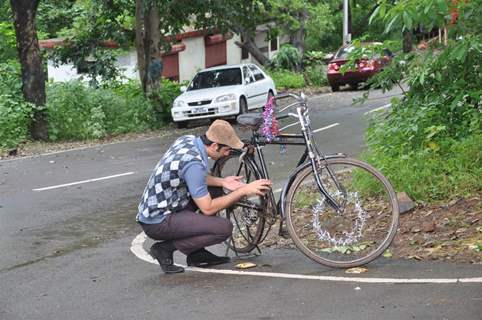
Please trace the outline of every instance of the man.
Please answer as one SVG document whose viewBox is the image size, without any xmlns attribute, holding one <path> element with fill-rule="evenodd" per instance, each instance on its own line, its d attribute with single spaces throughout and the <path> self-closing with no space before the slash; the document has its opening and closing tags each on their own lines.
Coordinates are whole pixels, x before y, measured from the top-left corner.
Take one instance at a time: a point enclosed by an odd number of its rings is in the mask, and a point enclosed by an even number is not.
<svg viewBox="0 0 482 320">
<path fill-rule="evenodd" d="M 173 252 L 178 249 L 187 256 L 187 266 L 207 266 L 229 262 L 229 258 L 216 256 L 204 248 L 222 242 L 231 236 L 233 226 L 229 220 L 216 216 L 217 212 L 231 206 L 244 196 L 263 195 L 270 187 L 271 181 L 263 179 L 246 184 L 241 182 L 242 177 L 232 176 L 224 178 L 212 177 L 208 172 L 208 157 L 215 160 L 229 155 L 232 149 L 241 149 L 243 144 L 230 124 L 223 120 L 216 120 L 211 125 L 204 136 L 198 137 L 187 135 L 177 139 L 159 161 L 150 177 L 139 205 L 137 219 L 147 236 L 155 240 L 164 240 L 154 244 L 150 250 L 151 255 L 158 261 L 165 274 L 184 272 L 183 268 L 173 264 Z M 223 188 L 232 191 L 224 195 Z M 201 213 L 195 213 L 198 208 Z"/>
</svg>

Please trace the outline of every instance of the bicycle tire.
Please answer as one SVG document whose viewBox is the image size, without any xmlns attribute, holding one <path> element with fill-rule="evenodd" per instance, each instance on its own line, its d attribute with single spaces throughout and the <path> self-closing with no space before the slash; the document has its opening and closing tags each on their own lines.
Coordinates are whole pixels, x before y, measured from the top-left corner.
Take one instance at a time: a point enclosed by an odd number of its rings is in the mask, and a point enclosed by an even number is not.
<svg viewBox="0 0 482 320">
<path fill-rule="evenodd" d="M 221 211 L 218 215 L 223 216 L 231 221 L 233 225 L 233 232 L 232 237 L 225 241 L 225 244 L 232 250 L 239 253 L 249 253 L 256 247 L 261 239 L 265 225 L 265 221 L 264 214 L 256 212 L 259 210 L 251 210 L 244 207 L 240 206 L 240 201 L 232 206 Z M 241 164 L 239 161 L 239 154 L 232 154 L 227 157 L 219 159 L 215 164 L 212 171 L 214 176 L 223 177 L 237 175 L 242 175 L 246 181 L 248 183 L 261 178 L 259 170 L 254 162 L 246 156 Z M 246 202 L 257 207 L 262 211 L 265 207 L 265 201 L 264 197 L 258 196 L 254 196 L 247 199 L 242 199 Z"/>
<path fill-rule="evenodd" d="M 392 242 L 397 230 L 399 219 L 399 209 L 396 194 L 388 180 L 377 170 L 371 166 L 361 161 L 348 158 L 334 158 L 325 160 L 317 169 L 317 173 L 328 193 L 340 203 L 344 203 L 343 210 L 337 211 L 327 204 L 326 198 L 318 188 L 311 164 L 307 166 L 298 173 L 288 191 L 285 204 L 287 227 L 289 233 L 295 245 L 309 258 L 323 265 L 338 268 L 347 268 L 365 265 L 380 256 Z M 337 187 L 328 173 L 327 166 L 330 168 L 342 186 L 341 190 Z M 378 242 L 377 236 L 382 236 Z"/>
</svg>

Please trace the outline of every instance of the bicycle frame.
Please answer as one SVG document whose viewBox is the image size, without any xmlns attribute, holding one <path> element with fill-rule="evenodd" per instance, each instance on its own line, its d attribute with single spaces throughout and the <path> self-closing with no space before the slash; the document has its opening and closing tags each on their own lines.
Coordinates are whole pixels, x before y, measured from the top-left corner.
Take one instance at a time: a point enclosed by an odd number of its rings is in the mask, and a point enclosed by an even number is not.
<svg viewBox="0 0 482 320">
<path fill-rule="evenodd" d="M 295 168 L 290 174 L 287 181 L 283 186 L 280 197 L 276 203 L 277 213 L 283 221 L 285 216 L 284 209 L 284 202 L 288 191 L 297 174 L 307 166 L 312 165 L 312 160 L 308 163 L 306 162 L 309 156 L 309 149 L 306 142 L 306 137 L 301 134 L 279 134 L 276 141 L 268 141 L 262 138 L 259 133 L 253 131 L 249 144 L 255 148 L 256 156 L 252 153 L 245 152 L 247 153 L 235 152 L 242 157 L 249 156 L 254 163 L 261 169 L 260 175 L 264 178 L 269 179 L 269 173 L 266 164 L 262 148 L 266 145 L 301 145 L 305 146 L 305 149 L 298 161 L 298 162 Z M 340 158 L 346 158 L 346 154 L 338 153 L 324 156 L 324 159 Z M 292 141 L 294 140 L 303 140 L 301 141 Z M 260 160 L 257 161 L 256 158 Z"/>
</svg>

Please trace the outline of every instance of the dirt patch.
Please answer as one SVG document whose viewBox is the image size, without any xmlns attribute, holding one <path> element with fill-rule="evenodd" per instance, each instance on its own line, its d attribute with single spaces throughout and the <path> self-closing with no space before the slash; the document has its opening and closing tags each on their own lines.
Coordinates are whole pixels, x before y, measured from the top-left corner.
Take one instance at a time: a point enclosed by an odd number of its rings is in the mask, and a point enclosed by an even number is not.
<svg viewBox="0 0 482 320">
<path fill-rule="evenodd" d="M 482 196 L 475 197 L 453 200 L 447 203 L 442 203 L 427 205 L 419 204 L 413 211 L 401 215 L 399 228 L 396 236 L 385 257 L 430 261 L 436 260 L 441 261 L 450 261 L 464 263 L 482 264 Z M 296 248 L 290 238 L 285 239 L 278 235 L 278 223 L 271 230 L 260 247 L 281 248 Z"/>
<path fill-rule="evenodd" d="M 482 205 L 481 196 L 469 198 L 452 200 L 448 203 L 428 205 L 419 205 L 414 211 L 401 215 L 399 231 L 391 247 L 391 251 L 395 257 L 419 260 L 440 260 L 471 263 L 482 263 Z"/>
</svg>

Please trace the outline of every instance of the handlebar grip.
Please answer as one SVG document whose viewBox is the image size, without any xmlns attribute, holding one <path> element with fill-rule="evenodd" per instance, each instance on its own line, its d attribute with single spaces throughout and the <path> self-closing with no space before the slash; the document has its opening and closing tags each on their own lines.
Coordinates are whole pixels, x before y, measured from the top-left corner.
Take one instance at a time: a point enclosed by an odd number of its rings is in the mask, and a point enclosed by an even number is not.
<svg viewBox="0 0 482 320">
<path fill-rule="evenodd" d="M 285 114 L 283 115 L 276 116 L 277 121 L 278 120 L 281 120 L 287 118 L 291 117 L 289 116 L 291 115 Z"/>
</svg>

